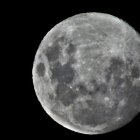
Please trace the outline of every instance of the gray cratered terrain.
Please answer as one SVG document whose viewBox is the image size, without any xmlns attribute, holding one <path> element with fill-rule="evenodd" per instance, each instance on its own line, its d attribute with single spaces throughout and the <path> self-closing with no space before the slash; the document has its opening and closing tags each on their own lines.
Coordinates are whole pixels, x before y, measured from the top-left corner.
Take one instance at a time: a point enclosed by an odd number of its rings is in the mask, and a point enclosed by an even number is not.
<svg viewBox="0 0 140 140">
<path fill-rule="evenodd" d="M 45 37 L 41 43 L 36 54 L 33 69 L 33 81 L 35 90 L 38 98 L 42 106 L 45 110 L 56 122 L 73 131 L 85 134 L 98 134 L 110 132 L 119 128 L 129 123 L 140 111 L 140 38 L 137 32 L 129 25 L 125 22 L 115 17 L 108 14 L 96 13 L 87 13 L 81 14 L 69 18 L 56 25 Z"/>
</svg>

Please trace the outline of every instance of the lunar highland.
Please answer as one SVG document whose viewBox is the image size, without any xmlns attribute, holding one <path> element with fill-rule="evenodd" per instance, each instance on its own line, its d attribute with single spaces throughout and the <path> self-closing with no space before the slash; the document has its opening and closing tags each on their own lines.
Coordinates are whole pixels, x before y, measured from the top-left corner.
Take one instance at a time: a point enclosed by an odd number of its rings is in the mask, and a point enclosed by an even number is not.
<svg viewBox="0 0 140 140">
<path fill-rule="evenodd" d="M 69 18 L 56 25 L 56 26 L 49 31 L 42 41 L 36 53 L 32 71 L 34 88 L 38 99 L 47 114 L 55 121 L 66 128 L 76 132 L 93 135 L 94 134 L 101 134 L 114 131 L 124 126 L 134 119 L 134 117 L 138 115 L 140 111 L 140 37 L 133 27 L 124 21 L 118 18 L 108 14 L 98 13 L 82 13 Z"/>
</svg>

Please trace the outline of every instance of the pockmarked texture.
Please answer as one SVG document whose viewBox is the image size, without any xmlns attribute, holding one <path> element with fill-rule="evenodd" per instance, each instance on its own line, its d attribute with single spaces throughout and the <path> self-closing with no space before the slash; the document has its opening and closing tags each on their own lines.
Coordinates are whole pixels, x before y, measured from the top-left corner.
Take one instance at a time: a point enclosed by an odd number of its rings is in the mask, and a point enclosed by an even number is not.
<svg viewBox="0 0 140 140">
<path fill-rule="evenodd" d="M 61 125 L 73 131 L 85 134 L 98 134 L 110 132 L 119 129 L 133 120 L 135 116 L 139 114 L 140 108 L 140 36 L 132 27 L 122 20 L 108 14 L 98 13 L 87 13 L 81 14 L 69 18 L 56 25 L 44 38 L 39 48 L 35 57 L 35 61 L 39 61 L 33 67 L 33 80 L 36 92 L 40 102 L 48 114 L 57 122 Z"/>
</svg>

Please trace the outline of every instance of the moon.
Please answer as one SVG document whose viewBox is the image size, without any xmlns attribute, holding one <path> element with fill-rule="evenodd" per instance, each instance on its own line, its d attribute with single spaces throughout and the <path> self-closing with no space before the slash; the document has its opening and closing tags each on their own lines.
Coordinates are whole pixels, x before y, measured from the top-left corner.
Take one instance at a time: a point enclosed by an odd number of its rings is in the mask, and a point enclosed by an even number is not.
<svg viewBox="0 0 140 140">
<path fill-rule="evenodd" d="M 133 27 L 124 21 L 114 16 L 103 13 L 96 13 L 82 13 L 69 18 L 59 23 L 48 32 L 41 42 L 35 56 L 32 73 L 35 92 L 40 103 L 48 115 L 55 121 L 64 127 L 75 132 L 91 135 L 98 134 L 108 133 L 123 127 L 131 121 L 139 114 L 140 110 L 140 37 Z"/>
</svg>

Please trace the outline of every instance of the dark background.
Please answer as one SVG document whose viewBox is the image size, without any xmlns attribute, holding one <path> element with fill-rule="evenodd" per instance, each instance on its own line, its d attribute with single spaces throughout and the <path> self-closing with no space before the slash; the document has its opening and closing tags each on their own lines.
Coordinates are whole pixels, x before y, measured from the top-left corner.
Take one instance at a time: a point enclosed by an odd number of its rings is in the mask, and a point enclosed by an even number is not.
<svg viewBox="0 0 140 140">
<path fill-rule="evenodd" d="M 16 72 L 17 82 L 17 88 L 16 100 L 15 104 L 16 112 L 13 116 L 14 125 L 16 128 L 16 130 L 14 129 L 21 137 L 26 136 L 45 139 L 70 139 L 105 138 L 115 139 L 116 138 L 120 139 L 128 137 L 134 137 L 139 136 L 140 122 L 140 115 L 136 117 L 132 122 L 120 129 L 116 131 L 106 134 L 93 136 L 76 133 L 69 130 L 65 128 L 58 124 L 49 117 L 45 112 L 41 106 L 35 94 L 35 93 L 32 81 L 32 68 L 35 54 L 43 38 L 50 29 L 63 20 L 67 18 L 80 13 L 91 12 L 96 12 L 107 13 L 113 15 L 122 19 L 128 23 L 133 27 L 140 33 L 140 20 L 139 15 L 140 11 L 138 3 L 128 3 L 128 1 L 123 3 L 118 1 L 114 1 L 106 3 L 99 1 L 99 4 L 95 1 L 90 2 L 86 1 L 69 1 L 57 1 L 59 2 L 54 1 L 50 2 L 50 1 L 41 2 L 37 1 L 29 2 L 22 1 L 17 1 L 8 4 L 10 8 L 7 8 L 8 12 L 7 16 L 10 23 L 8 27 L 12 32 L 15 42 L 12 47 L 14 48 L 14 53 L 12 57 L 15 61 L 15 65 L 21 70 Z"/>
</svg>

